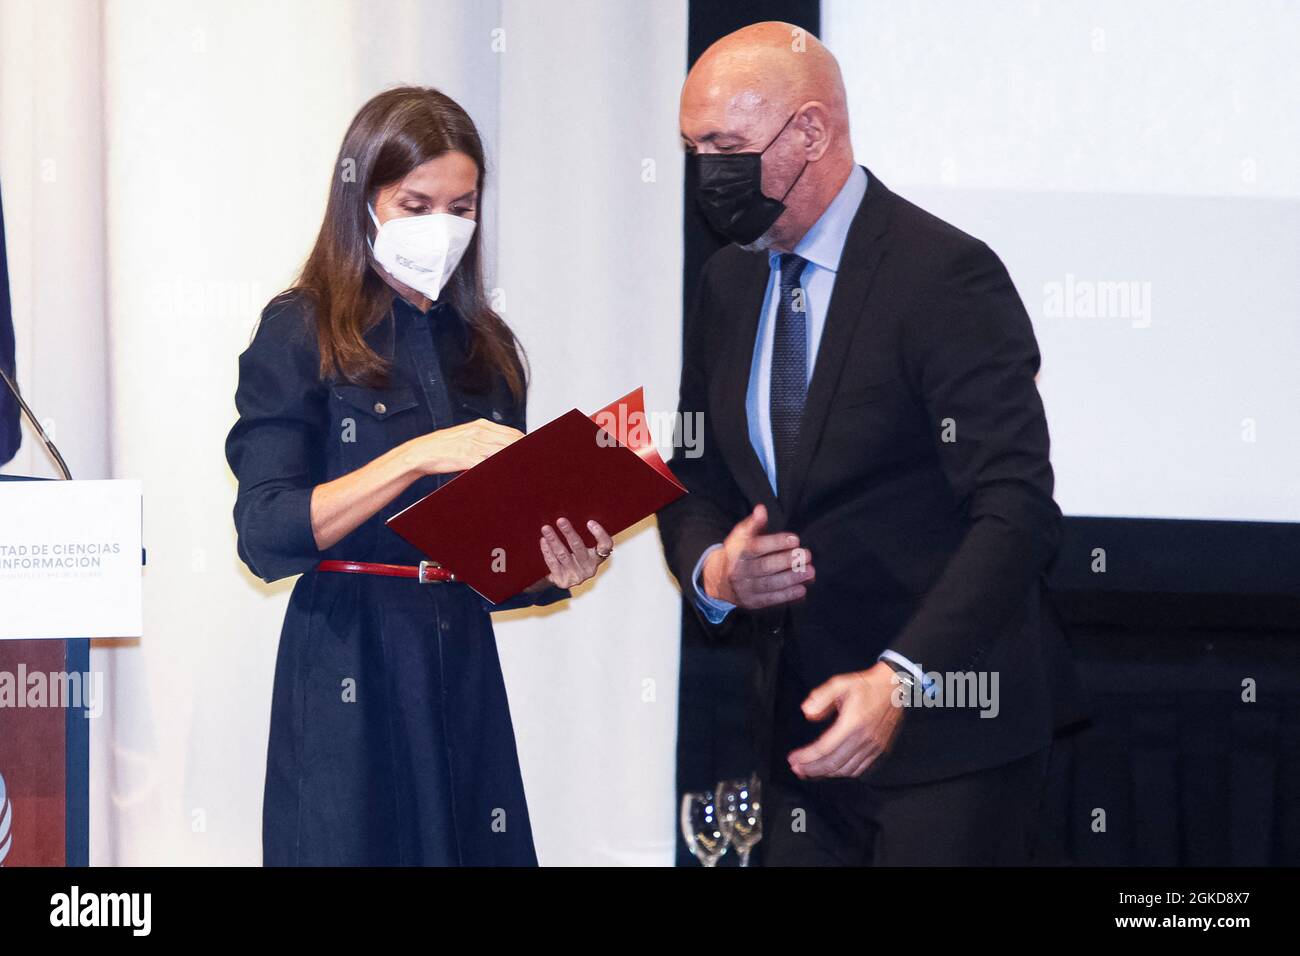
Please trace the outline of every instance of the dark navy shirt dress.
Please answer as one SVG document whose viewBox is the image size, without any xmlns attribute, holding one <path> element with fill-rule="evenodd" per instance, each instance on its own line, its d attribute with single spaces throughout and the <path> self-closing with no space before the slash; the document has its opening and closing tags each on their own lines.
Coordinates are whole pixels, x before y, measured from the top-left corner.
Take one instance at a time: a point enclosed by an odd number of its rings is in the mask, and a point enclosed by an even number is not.
<svg viewBox="0 0 1300 956">
<path fill-rule="evenodd" d="M 225 454 L 239 485 L 234 510 L 239 556 L 256 576 L 267 582 L 301 574 L 293 588 L 279 643 L 272 702 L 263 816 L 264 865 L 537 865 L 532 835 L 490 611 L 563 600 L 570 592 L 556 587 L 494 605 L 460 583 L 419 584 L 416 580 L 312 570 L 322 558 L 415 565 L 425 556 L 384 526 L 384 520 L 455 476 L 425 476 L 325 553 L 317 551 L 310 521 L 311 488 L 351 472 L 405 441 L 433 430 L 484 417 L 524 430 L 525 408 L 511 400 L 503 379 L 485 394 L 468 394 L 451 383 L 466 341 L 462 320 L 449 305 L 436 304 L 425 314 L 394 293 L 392 310 L 366 337 L 374 349 L 392 360 L 393 376 L 384 389 L 325 381 L 319 375 L 319 350 L 309 309 L 299 293 L 287 293 L 269 303 L 249 348 L 240 357 L 236 405 L 239 416 L 226 441 Z"/>
</svg>

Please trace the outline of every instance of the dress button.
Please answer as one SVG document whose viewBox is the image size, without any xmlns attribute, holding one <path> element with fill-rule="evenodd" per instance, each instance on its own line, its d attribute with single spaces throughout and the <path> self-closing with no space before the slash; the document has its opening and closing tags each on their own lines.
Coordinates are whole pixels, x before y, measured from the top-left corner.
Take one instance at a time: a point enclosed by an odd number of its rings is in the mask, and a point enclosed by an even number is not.
<svg viewBox="0 0 1300 956">
<path fill-rule="evenodd" d="M 497 421 L 501 421 L 503 416 L 499 410 L 493 410 L 492 415 L 493 419 Z"/>
<path fill-rule="evenodd" d="M 375 413 L 379 414 L 383 414 L 387 411 L 385 403 L 380 402 L 375 402 L 374 409 Z"/>
<path fill-rule="evenodd" d="M 450 630 L 450 622 L 446 620 L 442 620 L 440 623 L 441 630 L 446 631 Z"/>
</svg>

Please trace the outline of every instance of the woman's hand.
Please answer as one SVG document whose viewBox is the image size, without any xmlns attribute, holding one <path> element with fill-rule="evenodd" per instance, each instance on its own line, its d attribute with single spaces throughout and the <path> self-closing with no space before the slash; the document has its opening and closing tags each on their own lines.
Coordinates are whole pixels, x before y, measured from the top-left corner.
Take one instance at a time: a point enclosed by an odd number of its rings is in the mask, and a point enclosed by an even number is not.
<svg viewBox="0 0 1300 956">
<path fill-rule="evenodd" d="M 543 526 L 539 545 L 550 574 L 529 587 L 527 591 L 539 591 L 550 585 L 561 588 L 572 588 L 593 577 L 599 566 L 611 555 L 613 548 L 613 540 L 599 523 L 593 520 L 588 521 L 587 526 L 596 539 L 596 547 L 588 548 L 571 524 L 566 518 L 561 517 L 555 522 L 560 534 L 550 525 Z"/>
<path fill-rule="evenodd" d="M 454 473 L 467 470 L 523 436 L 522 431 L 481 418 L 467 423 L 434 431 L 411 440 L 404 447 L 412 467 L 423 475 Z"/>
</svg>

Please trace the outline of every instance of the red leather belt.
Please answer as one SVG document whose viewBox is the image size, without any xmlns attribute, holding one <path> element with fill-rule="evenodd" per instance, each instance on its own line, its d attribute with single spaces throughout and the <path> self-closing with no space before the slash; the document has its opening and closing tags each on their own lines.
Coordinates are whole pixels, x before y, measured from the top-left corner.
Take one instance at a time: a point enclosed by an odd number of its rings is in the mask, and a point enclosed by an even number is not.
<svg viewBox="0 0 1300 956">
<path fill-rule="evenodd" d="M 429 583 L 455 582 L 454 574 L 433 561 L 421 561 L 417 566 L 335 560 L 323 560 L 315 567 L 318 571 L 373 574 L 384 576 L 414 579 L 423 584 Z"/>
</svg>

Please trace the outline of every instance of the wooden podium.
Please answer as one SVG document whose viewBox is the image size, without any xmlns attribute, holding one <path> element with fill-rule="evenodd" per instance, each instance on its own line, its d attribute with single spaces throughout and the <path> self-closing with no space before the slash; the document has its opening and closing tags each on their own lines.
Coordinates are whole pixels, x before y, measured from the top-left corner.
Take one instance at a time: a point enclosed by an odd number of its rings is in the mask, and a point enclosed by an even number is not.
<svg viewBox="0 0 1300 956">
<path fill-rule="evenodd" d="M 93 702 L 104 688 L 90 673 L 90 640 L 94 637 L 138 637 L 141 633 L 141 501 L 138 481 L 55 481 L 0 475 L 0 650 L 0 866 L 87 866 L 89 861 L 89 744 Z"/>
</svg>

